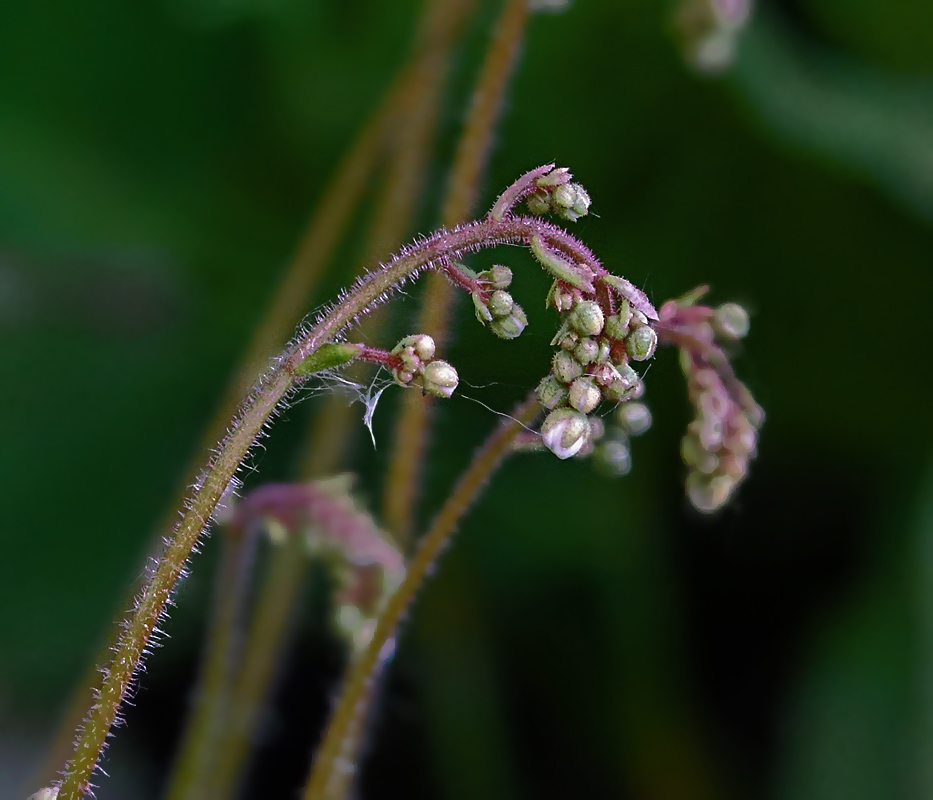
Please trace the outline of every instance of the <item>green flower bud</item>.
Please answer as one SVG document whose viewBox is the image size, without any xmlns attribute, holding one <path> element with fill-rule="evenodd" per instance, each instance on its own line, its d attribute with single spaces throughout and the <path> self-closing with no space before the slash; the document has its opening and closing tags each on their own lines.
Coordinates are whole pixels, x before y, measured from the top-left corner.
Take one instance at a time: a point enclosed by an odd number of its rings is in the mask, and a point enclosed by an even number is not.
<svg viewBox="0 0 933 800">
<path fill-rule="evenodd" d="M 514 304 L 513 298 L 508 292 L 501 290 L 495 290 L 488 300 L 487 307 L 493 317 L 505 317 L 510 313 Z"/>
<path fill-rule="evenodd" d="M 410 347 L 412 353 L 418 358 L 425 362 L 429 361 L 435 356 L 435 342 L 431 336 L 424 334 L 416 334 L 405 337 L 393 348 L 392 353 L 399 354 Z"/>
<path fill-rule="evenodd" d="M 521 306 L 514 302 L 510 312 L 507 316 L 495 318 L 490 324 L 490 330 L 499 337 L 505 339 L 513 339 L 519 336 L 528 324 L 528 320 Z"/>
<path fill-rule="evenodd" d="M 725 303 L 717 308 L 712 321 L 715 331 L 724 338 L 731 339 L 740 339 L 747 335 L 749 328 L 749 317 L 747 311 L 737 303 Z"/>
<path fill-rule="evenodd" d="M 459 379 L 456 369 L 446 361 L 436 360 L 425 365 L 422 375 L 422 385 L 425 391 L 440 397 L 449 398 L 457 387 Z"/>
<path fill-rule="evenodd" d="M 542 440 L 546 447 L 561 459 L 565 459 L 578 454 L 589 441 L 590 433 L 590 424 L 588 419 L 585 415 L 570 408 L 559 408 L 550 412 L 542 424 L 541 431 Z"/>
<path fill-rule="evenodd" d="M 569 352 L 574 352 L 579 341 L 579 337 L 574 332 L 569 332 L 560 337 L 558 341 L 551 343 L 554 344 L 558 344 L 563 349 Z"/>
<path fill-rule="evenodd" d="M 604 325 L 604 315 L 599 305 L 593 301 L 582 301 L 575 306 L 570 313 L 569 320 L 572 327 L 582 335 L 587 336 L 595 336 L 602 332 Z"/>
<path fill-rule="evenodd" d="M 571 383 L 569 390 L 569 403 L 572 407 L 585 414 L 588 414 L 598 406 L 602 399 L 602 393 L 592 378 L 584 376 L 576 379 Z"/>
<path fill-rule="evenodd" d="M 631 454 L 626 442 L 616 438 L 602 441 L 595 449 L 593 454 L 594 466 L 598 472 L 606 477 L 613 478 L 625 476 L 632 470 Z"/>
<path fill-rule="evenodd" d="M 586 365 L 591 363 L 596 360 L 600 350 L 600 345 L 595 339 L 589 338 L 582 338 L 577 342 L 573 351 L 575 359 L 581 364 Z"/>
<path fill-rule="evenodd" d="M 565 402 L 568 395 L 567 388 L 552 375 L 548 375 L 540 381 L 536 389 L 536 394 L 539 401 L 544 408 L 548 410 L 552 410 Z"/>
<path fill-rule="evenodd" d="M 658 335 L 651 326 L 643 325 L 631 332 L 625 340 L 626 351 L 631 358 L 636 361 L 643 361 L 651 357 L 654 353 L 657 346 Z"/>
<path fill-rule="evenodd" d="M 712 477 L 703 476 L 697 473 L 692 473 L 687 477 L 686 490 L 688 498 L 697 510 L 704 513 L 712 513 L 719 509 L 728 499 L 736 485 L 736 481 L 725 475 L 716 475 Z"/>
<path fill-rule="evenodd" d="M 636 436 L 642 434 L 650 428 L 652 421 L 650 410 L 644 404 L 631 402 L 621 404 L 616 413 L 616 418 L 619 425 L 623 431 L 632 436 Z"/>
<path fill-rule="evenodd" d="M 572 176 L 568 168 L 562 167 L 558 167 L 543 175 L 535 180 L 536 186 L 549 188 L 563 185 L 570 182 Z"/>
<path fill-rule="evenodd" d="M 569 352 L 562 350 L 555 354 L 552 363 L 552 374 L 560 381 L 565 384 L 569 384 L 583 373 L 583 367 L 573 357 Z"/>
<path fill-rule="evenodd" d="M 508 267 L 501 265 L 493 265 L 492 267 L 479 273 L 477 277 L 489 285 L 492 289 L 507 289 L 510 285 L 513 277 L 512 272 Z"/>
</svg>

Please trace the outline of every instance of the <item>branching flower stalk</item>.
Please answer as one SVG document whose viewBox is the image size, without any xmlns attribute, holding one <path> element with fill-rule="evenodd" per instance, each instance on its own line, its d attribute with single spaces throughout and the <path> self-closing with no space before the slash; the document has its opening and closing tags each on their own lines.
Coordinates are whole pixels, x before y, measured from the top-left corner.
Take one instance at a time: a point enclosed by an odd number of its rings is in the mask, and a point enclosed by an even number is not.
<svg viewBox="0 0 933 800">
<path fill-rule="evenodd" d="M 341 339 L 346 328 L 423 270 L 442 271 L 455 286 L 470 293 L 478 320 L 503 339 L 515 338 L 528 323 L 523 312 L 507 291 L 512 277 L 509 268 L 497 266 L 476 275 L 460 262 L 473 251 L 502 244 L 525 244 L 554 281 L 546 302 L 561 315 L 551 370 L 538 387 L 536 400 L 523 406 L 516 418 L 531 414 L 540 402 L 549 412 L 541 427 L 541 442 L 561 459 L 595 454 L 604 444 L 644 430 L 651 418 L 640 405 L 625 405 L 643 393 L 644 385 L 630 364 L 651 358 L 661 335 L 691 354 L 700 390 L 691 394 L 700 411 L 700 442 L 717 459 L 708 482 L 687 494 L 705 511 L 727 498 L 755 449 L 749 433 L 761 422 L 760 411 L 731 372 L 705 311 L 686 301 L 665 306 L 660 316 L 645 294 L 623 278 L 609 273 L 584 244 L 560 227 L 537 216 L 516 215 L 516 205 L 526 200 L 533 215 L 551 213 L 570 222 L 589 211 L 590 198 L 566 170 L 547 165 L 524 175 L 500 196 L 487 217 L 424 238 L 360 279 L 296 338 L 254 387 L 214 454 L 205 475 L 192 487 L 180 521 L 142 591 L 116 645 L 100 691 L 81 730 L 61 788 L 61 798 L 83 798 L 121 704 L 190 555 L 222 496 L 234 486 L 237 470 L 270 418 L 305 378 L 361 360 L 384 364 L 401 386 L 419 385 L 424 392 L 449 398 L 459 381 L 454 366 L 434 358 L 436 346 L 427 333 L 405 337 L 391 352 Z M 443 543 L 429 534 L 411 565 L 400 590 L 390 600 L 348 684 L 352 706 L 341 705 L 333 726 L 341 737 L 353 719 L 365 683 L 421 578 L 409 578 L 432 560 Z M 495 435 L 479 461 L 487 466 L 469 472 L 443 509 L 433 530 L 452 530 L 463 511 L 519 431 L 515 421 Z M 604 400 L 618 405 L 616 437 L 606 436 L 606 427 L 594 413 Z M 742 324 L 738 314 L 721 310 L 713 314 L 723 332 Z M 342 739 L 332 743 L 329 733 L 321 758 L 333 760 Z M 309 785 L 310 798 L 327 786 L 314 777 Z M 381 635 L 384 644 L 372 649 Z"/>
</svg>

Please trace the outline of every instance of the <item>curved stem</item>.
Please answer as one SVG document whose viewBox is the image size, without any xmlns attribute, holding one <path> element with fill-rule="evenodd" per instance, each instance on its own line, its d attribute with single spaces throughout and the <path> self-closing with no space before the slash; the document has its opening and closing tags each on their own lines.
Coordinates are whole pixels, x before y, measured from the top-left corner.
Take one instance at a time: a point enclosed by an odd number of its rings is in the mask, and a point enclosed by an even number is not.
<svg viewBox="0 0 933 800">
<path fill-rule="evenodd" d="M 336 339 L 343 330 L 404 282 L 445 259 L 458 258 L 468 252 L 505 243 L 528 242 L 536 235 L 556 245 L 577 249 L 583 247 L 574 238 L 557 227 L 535 219 L 523 218 L 498 221 L 488 218 L 448 231 L 441 231 L 403 251 L 400 255 L 358 281 L 335 306 L 323 313 L 309 330 L 303 331 L 264 377 L 257 382 L 209 463 L 202 480 L 189 491 L 182 519 L 173 531 L 155 569 L 148 578 L 114 648 L 114 656 L 79 735 L 72 760 L 67 765 L 59 799 L 76 800 L 89 791 L 91 777 L 131 681 L 189 557 L 216 506 L 252 446 L 277 407 L 295 383 L 296 369 L 324 343 Z"/>
<path fill-rule="evenodd" d="M 513 417 L 501 424 L 487 440 L 458 482 L 428 531 L 419 541 L 418 548 L 408 565 L 405 578 L 380 615 L 372 640 L 353 665 L 317 755 L 303 795 L 304 800 L 332 800 L 338 796 L 336 792 L 345 785 L 346 776 L 338 772 L 346 742 L 351 741 L 369 687 L 386 651 L 393 646 L 396 629 L 424 579 L 449 541 L 464 513 L 477 497 L 509 451 L 512 441 L 539 414 L 540 406 L 532 394 L 513 411 Z"/>
</svg>

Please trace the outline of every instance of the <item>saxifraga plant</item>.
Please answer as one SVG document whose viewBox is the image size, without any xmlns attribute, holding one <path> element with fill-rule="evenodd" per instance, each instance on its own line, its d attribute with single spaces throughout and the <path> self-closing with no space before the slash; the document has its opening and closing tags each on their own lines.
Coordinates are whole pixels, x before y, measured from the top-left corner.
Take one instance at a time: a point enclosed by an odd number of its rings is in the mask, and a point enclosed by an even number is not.
<svg viewBox="0 0 933 800">
<path fill-rule="evenodd" d="M 305 798 L 347 797 L 375 677 L 394 649 L 398 624 L 466 511 L 505 457 L 516 451 L 545 450 L 562 459 L 589 458 L 603 474 L 623 476 L 632 468 L 629 440 L 651 426 L 643 375 L 637 370 L 662 344 L 678 347 L 695 416 L 682 442 L 687 498 L 702 513 L 722 508 L 746 476 L 764 414 L 733 371 L 725 346 L 748 333 L 748 314 L 733 302 L 715 308 L 701 304 L 707 286 L 655 307 L 641 289 L 605 268 L 589 248 L 546 215 L 571 223 L 589 212 L 590 196 L 566 169 L 549 164 L 525 174 L 503 192 L 485 216 L 465 222 L 495 116 L 527 10 L 526 0 L 509 0 L 500 23 L 498 45 L 504 55 L 496 62 L 495 41 L 486 62 L 495 64 L 482 80 L 454 168 L 463 174 L 442 217 L 446 227 L 408 245 L 359 278 L 297 334 L 250 389 L 202 473 L 187 492 L 180 520 L 156 558 L 118 635 L 60 781 L 33 797 L 78 799 L 92 792 L 91 780 L 112 728 L 192 553 L 212 518 L 225 528 L 225 552 L 199 695 L 168 792 L 171 798 L 226 797 L 232 792 L 269 666 L 249 665 L 248 656 L 265 650 L 250 630 L 242 681 L 236 682 L 230 668 L 257 533 L 265 532 L 277 543 L 282 565 L 313 554 L 326 556 L 338 575 L 337 625 L 351 644 L 353 663 L 303 792 Z M 432 329 L 411 333 L 389 351 L 366 342 L 366 319 L 399 288 L 425 271 L 443 277 L 426 299 L 427 317 L 450 300 L 436 294 L 458 289 L 470 296 L 477 321 L 501 339 L 516 339 L 527 326 L 526 314 L 510 292 L 512 270 L 500 264 L 476 273 L 464 263 L 473 252 L 501 245 L 524 245 L 553 280 L 545 303 L 558 314 L 551 346 L 555 349 L 542 379 L 480 449 L 407 559 L 399 530 L 384 531 L 350 495 L 350 480 L 327 458 L 315 463 L 302 483 L 267 485 L 237 500 L 237 472 L 270 421 L 309 380 L 334 376 L 357 362 L 381 365 L 398 385 L 440 398 L 450 398 L 460 382 L 455 366 L 435 356 L 448 326 L 443 314 Z M 403 71 L 396 93 L 425 86 Z M 441 19 L 451 40 L 459 24 L 450 9 Z M 391 242 L 399 224 L 387 221 L 382 239 Z M 266 619 L 278 609 L 273 596 Z"/>
</svg>

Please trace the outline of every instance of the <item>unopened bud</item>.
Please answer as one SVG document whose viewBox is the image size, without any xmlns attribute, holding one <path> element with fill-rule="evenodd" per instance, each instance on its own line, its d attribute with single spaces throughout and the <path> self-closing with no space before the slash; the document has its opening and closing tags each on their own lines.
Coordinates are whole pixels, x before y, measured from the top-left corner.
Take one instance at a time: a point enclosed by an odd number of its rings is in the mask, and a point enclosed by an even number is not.
<svg viewBox="0 0 933 800">
<path fill-rule="evenodd" d="M 492 289 L 507 289 L 510 285 L 513 277 L 512 272 L 508 267 L 501 265 L 493 265 L 492 267 L 479 273 L 477 277 L 489 285 Z"/>
<path fill-rule="evenodd" d="M 475 315 L 478 321 L 482 324 L 487 324 L 493 321 L 493 316 L 479 292 L 473 292 L 471 295 L 474 307 Z"/>
<path fill-rule="evenodd" d="M 547 191 L 541 189 L 537 189 L 526 198 L 526 204 L 529 212 L 534 215 L 539 216 L 546 214 L 550 211 L 550 199 Z"/>
<path fill-rule="evenodd" d="M 528 324 L 528 320 L 521 306 L 514 302 L 509 314 L 505 316 L 495 318 L 490 324 L 490 330 L 496 335 L 504 339 L 513 339 L 519 336 Z"/>
<path fill-rule="evenodd" d="M 559 458 L 564 459 L 577 455 L 589 441 L 590 431 L 589 421 L 585 415 L 570 408 L 560 408 L 549 413 L 542 424 L 541 433 L 543 443 Z"/>
<path fill-rule="evenodd" d="M 653 328 L 647 325 L 642 325 L 631 332 L 625 340 L 626 351 L 631 358 L 636 361 L 643 361 L 651 357 L 654 353 L 657 346 L 658 339 L 657 334 Z"/>
<path fill-rule="evenodd" d="M 591 378 L 585 376 L 575 379 L 571 384 L 569 390 L 569 401 L 570 405 L 586 415 L 598 406 L 602 399 L 602 394 L 599 388 Z"/>
<path fill-rule="evenodd" d="M 568 168 L 560 167 L 552 170 L 546 174 L 537 178 L 535 182 L 538 187 L 554 187 L 566 184 L 570 181 L 572 176 Z"/>
<path fill-rule="evenodd" d="M 508 315 L 511 311 L 514 304 L 513 298 L 508 292 L 501 290 L 497 290 L 493 292 L 488 301 L 487 306 L 493 317 L 503 317 Z"/>
<path fill-rule="evenodd" d="M 402 350 L 410 347 L 413 353 L 424 362 L 430 361 L 435 356 L 435 341 L 431 336 L 424 334 L 415 334 L 403 338 L 392 352 L 397 353 Z"/>
<path fill-rule="evenodd" d="M 632 402 L 621 404 L 616 415 L 617 421 L 621 428 L 628 434 L 632 436 L 636 436 L 642 434 L 650 428 L 652 421 L 650 410 L 644 404 Z"/>
<path fill-rule="evenodd" d="M 632 464 L 631 454 L 626 442 L 612 437 L 602 442 L 595 449 L 593 455 L 594 465 L 599 473 L 611 478 L 621 477 L 630 473 Z"/>
<path fill-rule="evenodd" d="M 747 311 L 741 306 L 735 303 L 725 303 L 717 308 L 712 321 L 715 331 L 724 338 L 731 339 L 739 339 L 747 335 L 749 328 L 749 317 Z"/>
<path fill-rule="evenodd" d="M 422 384 L 425 391 L 440 397 L 450 398 L 457 386 L 459 381 L 458 373 L 455 368 L 447 362 L 440 360 L 435 360 L 425 366 L 422 376 Z"/>
<path fill-rule="evenodd" d="M 562 350 L 555 354 L 552 363 L 552 374 L 563 383 L 568 384 L 583 374 L 583 367 L 574 358 L 569 352 Z"/>
<path fill-rule="evenodd" d="M 548 410 L 552 410 L 563 403 L 568 394 L 567 388 L 552 375 L 548 375 L 540 381 L 536 389 L 536 394 L 539 401 L 544 408 Z"/>
<path fill-rule="evenodd" d="M 571 326 L 583 336 L 595 336 L 602 332 L 604 325 L 604 315 L 599 305 L 593 301 L 584 301 L 579 303 L 572 309 L 569 319 Z"/>
<path fill-rule="evenodd" d="M 595 340 L 587 337 L 579 340 L 575 346 L 573 351 L 575 359 L 580 363 L 584 365 L 590 364 L 597 359 L 600 351 L 599 343 Z"/>
</svg>

